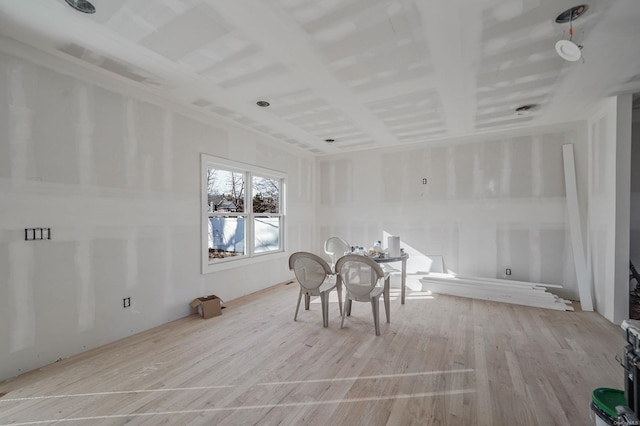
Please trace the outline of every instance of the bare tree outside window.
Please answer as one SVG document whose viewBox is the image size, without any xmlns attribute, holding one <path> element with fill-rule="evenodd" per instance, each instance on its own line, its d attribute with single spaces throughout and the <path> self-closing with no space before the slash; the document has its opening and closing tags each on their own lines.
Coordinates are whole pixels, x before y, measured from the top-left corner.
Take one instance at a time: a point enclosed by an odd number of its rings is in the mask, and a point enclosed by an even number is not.
<svg viewBox="0 0 640 426">
<path fill-rule="evenodd" d="M 218 169 L 207 169 L 209 205 L 213 211 L 233 211 L 239 213 L 244 212 L 244 205 L 245 177 L 244 173 Z"/>
<path fill-rule="evenodd" d="M 228 170 L 208 168 L 207 173 L 207 180 L 208 200 L 210 216 L 209 222 L 210 232 L 210 240 L 209 259 L 216 259 L 245 255 L 245 232 L 246 218 L 243 214 L 244 208 L 245 174 Z"/>
<path fill-rule="evenodd" d="M 253 179 L 253 213 L 279 213 L 280 199 L 280 180 L 260 177 L 255 176 Z"/>
<path fill-rule="evenodd" d="M 281 235 L 282 223 L 280 215 L 280 193 L 281 183 L 280 179 L 276 179 L 257 176 L 254 176 L 252 180 L 252 210 L 254 214 L 254 249 L 256 253 L 265 252 L 281 248 Z"/>
</svg>

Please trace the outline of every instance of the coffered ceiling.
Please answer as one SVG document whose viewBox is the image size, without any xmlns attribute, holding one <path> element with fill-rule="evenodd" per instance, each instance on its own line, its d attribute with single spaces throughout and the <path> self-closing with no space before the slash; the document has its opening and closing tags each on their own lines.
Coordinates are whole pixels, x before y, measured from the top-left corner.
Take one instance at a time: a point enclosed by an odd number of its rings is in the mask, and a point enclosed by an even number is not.
<svg viewBox="0 0 640 426">
<path fill-rule="evenodd" d="M 558 56 L 554 47 L 557 40 L 569 38 L 569 25 L 554 22 L 559 13 L 582 3 L 553 0 L 92 0 L 97 13 L 85 14 L 72 9 L 64 0 L 0 0 L 0 34 L 77 64 L 125 80 L 199 113 L 220 117 L 254 129 L 285 145 L 295 146 L 318 155 L 410 143 L 426 143 L 475 134 L 585 119 L 596 101 L 607 96 L 640 91 L 640 0 L 590 0 L 587 12 L 573 22 L 573 41 L 582 46 L 583 60 L 568 62 Z M 524 105 L 535 105 L 525 113 L 517 114 L 515 109 Z M 265 99 L 271 106 L 262 109 L 255 103 Z"/>
</svg>

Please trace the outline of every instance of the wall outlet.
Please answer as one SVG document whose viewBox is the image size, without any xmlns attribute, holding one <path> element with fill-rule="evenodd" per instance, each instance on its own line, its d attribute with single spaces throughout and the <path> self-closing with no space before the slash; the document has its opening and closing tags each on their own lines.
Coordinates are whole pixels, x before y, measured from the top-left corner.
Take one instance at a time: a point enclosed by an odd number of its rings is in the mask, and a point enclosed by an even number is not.
<svg viewBox="0 0 640 426">
<path fill-rule="evenodd" d="M 131 305 L 131 298 L 129 297 L 123 299 L 123 308 L 129 308 Z"/>
<path fill-rule="evenodd" d="M 505 272 L 506 275 L 509 276 L 511 275 L 511 269 L 507 268 Z"/>
</svg>

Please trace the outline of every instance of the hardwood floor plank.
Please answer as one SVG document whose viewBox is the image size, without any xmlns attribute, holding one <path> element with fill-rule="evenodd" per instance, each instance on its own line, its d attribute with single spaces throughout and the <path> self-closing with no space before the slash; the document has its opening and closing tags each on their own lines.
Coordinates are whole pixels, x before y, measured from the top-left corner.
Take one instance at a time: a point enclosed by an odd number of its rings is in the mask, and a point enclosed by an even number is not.
<svg viewBox="0 0 640 426">
<path fill-rule="evenodd" d="M 623 388 L 623 371 L 614 358 L 616 353 L 622 354 L 625 342 L 620 329 L 594 312 L 565 312 L 441 295 L 412 297 L 409 291 L 406 305 L 391 301 L 391 323 L 381 322 L 381 336 L 375 336 L 370 305 L 354 303 L 352 314 L 342 330 L 336 298 L 331 301 L 329 328 L 323 328 L 319 301 L 313 299 L 309 310 L 301 310 L 297 322 L 292 321 L 298 290 L 296 285 L 282 285 L 227 303 L 222 316 L 205 320 L 193 315 L 0 383 L 0 424 L 49 422 L 63 424 L 121 425 L 236 425 L 240 424 L 325 425 L 577 425 L 590 424 L 589 405 L 592 390 L 598 387 Z"/>
</svg>

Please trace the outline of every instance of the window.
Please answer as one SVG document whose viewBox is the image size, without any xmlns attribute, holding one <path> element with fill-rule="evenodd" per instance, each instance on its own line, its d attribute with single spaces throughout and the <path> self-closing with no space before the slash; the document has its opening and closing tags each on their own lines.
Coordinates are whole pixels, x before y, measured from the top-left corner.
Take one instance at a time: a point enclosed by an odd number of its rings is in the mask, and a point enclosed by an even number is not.
<svg viewBox="0 0 640 426">
<path fill-rule="evenodd" d="M 254 262 L 257 257 L 284 252 L 284 204 L 285 174 L 208 155 L 202 153 L 203 233 L 203 273 L 236 266 L 240 263 Z"/>
</svg>

